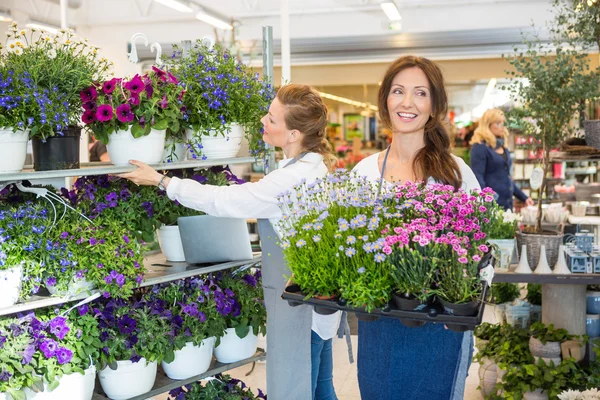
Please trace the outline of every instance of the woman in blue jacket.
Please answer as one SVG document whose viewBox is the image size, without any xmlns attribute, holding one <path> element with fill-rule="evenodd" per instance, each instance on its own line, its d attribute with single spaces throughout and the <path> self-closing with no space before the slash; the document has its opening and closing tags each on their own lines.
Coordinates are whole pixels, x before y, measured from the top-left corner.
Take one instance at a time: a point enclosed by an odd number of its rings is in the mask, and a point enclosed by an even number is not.
<svg viewBox="0 0 600 400">
<path fill-rule="evenodd" d="M 490 187 L 498 194 L 497 203 L 506 210 L 513 210 L 513 196 L 524 202 L 527 206 L 534 205 L 533 200 L 526 195 L 515 185 L 510 176 L 512 163 L 510 152 L 504 147 L 505 141 L 508 137 L 508 132 L 505 126 L 505 115 L 500 109 L 489 109 L 483 115 L 471 141 L 470 159 L 471 167 L 481 187 Z"/>
</svg>

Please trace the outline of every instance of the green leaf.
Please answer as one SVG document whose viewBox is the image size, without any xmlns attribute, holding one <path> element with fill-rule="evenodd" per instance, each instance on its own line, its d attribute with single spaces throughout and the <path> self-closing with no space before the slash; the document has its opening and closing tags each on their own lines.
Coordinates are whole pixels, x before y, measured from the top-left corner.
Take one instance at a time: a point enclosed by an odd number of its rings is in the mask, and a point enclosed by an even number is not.
<svg viewBox="0 0 600 400">
<path fill-rule="evenodd" d="M 84 336 L 82 339 L 85 344 L 90 345 L 92 344 L 93 340 L 93 338 L 89 336 Z"/>
<path fill-rule="evenodd" d="M 118 366 L 117 362 L 113 360 L 114 361 L 111 361 L 108 365 L 111 370 L 117 370 Z"/>
<path fill-rule="evenodd" d="M 175 357 L 174 351 L 171 349 L 170 349 L 166 351 L 163 361 L 167 363 L 171 363 L 174 361 Z"/>
<path fill-rule="evenodd" d="M 248 335 L 250 328 L 250 326 L 246 324 L 247 325 L 239 325 L 236 327 L 235 328 L 236 335 L 240 338 L 244 338 Z"/>
<path fill-rule="evenodd" d="M 138 123 L 134 123 L 131 128 L 131 132 L 133 137 L 135 138 L 139 138 L 143 136 L 144 136 L 144 128 Z"/>
<path fill-rule="evenodd" d="M 168 125 L 168 120 L 166 119 L 161 119 L 163 120 L 159 120 L 155 121 L 153 128 L 157 130 L 163 130 L 167 129 Z"/>
<path fill-rule="evenodd" d="M 58 379 L 53 380 L 48 386 L 49 391 L 53 391 L 54 390 L 59 386 L 60 382 Z"/>
<path fill-rule="evenodd" d="M 8 388 L 7 391 L 13 399 L 14 400 L 26 400 L 26 396 L 24 391 L 22 390 L 17 390 L 10 388 Z"/>
</svg>

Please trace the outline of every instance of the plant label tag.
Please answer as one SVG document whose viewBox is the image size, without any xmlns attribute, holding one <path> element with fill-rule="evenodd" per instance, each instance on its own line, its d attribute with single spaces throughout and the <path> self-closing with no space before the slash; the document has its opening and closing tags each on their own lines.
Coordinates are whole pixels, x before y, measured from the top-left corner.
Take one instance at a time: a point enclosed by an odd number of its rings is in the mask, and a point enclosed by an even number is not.
<svg viewBox="0 0 600 400">
<path fill-rule="evenodd" d="M 494 267 L 491 263 L 489 265 L 479 271 L 480 277 L 482 281 L 486 281 L 489 287 L 490 286 L 491 288 L 493 278 L 494 276 Z"/>
<path fill-rule="evenodd" d="M 530 187 L 532 190 L 536 190 L 540 188 L 542 185 L 544 176 L 544 172 L 542 168 L 540 167 L 536 167 L 532 172 L 530 178 Z"/>
<path fill-rule="evenodd" d="M 587 273 L 591 274 L 592 272 L 593 274 L 593 265 L 592 261 L 588 261 L 587 264 Z"/>
</svg>

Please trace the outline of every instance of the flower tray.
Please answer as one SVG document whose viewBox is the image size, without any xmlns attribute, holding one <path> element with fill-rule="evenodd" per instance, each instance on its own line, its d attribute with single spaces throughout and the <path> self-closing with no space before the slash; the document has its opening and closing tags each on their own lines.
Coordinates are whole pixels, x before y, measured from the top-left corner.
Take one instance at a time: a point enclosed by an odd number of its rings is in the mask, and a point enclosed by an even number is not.
<svg viewBox="0 0 600 400">
<path fill-rule="evenodd" d="M 282 299 L 287 300 L 289 305 L 293 307 L 303 305 L 313 306 L 317 313 L 324 314 L 340 311 L 354 312 L 360 320 L 373 321 L 382 317 L 400 319 L 403 324 L 410 327 L 417 327 L 423 325 L 427 322 L 444 324 L 451 330 L 458 332 L 473 330 L 476 326 L 481 324 L 488 292 L 488 286 L 485 282 L 481 297 L 477 302 L 475 315 L 469 316 L 461 316 L 448 313 L 438 299 L 434 298 L 417 311 L 402 311 L 391 301 L 383 307 L 374 309 L 369 313 L 365 308 L 348 306 L 343 299 L 337 299 L 323 300 L 308 296 L 301 291 L 298 285 L 289 282 L 282 295 Z"/>
</svg>

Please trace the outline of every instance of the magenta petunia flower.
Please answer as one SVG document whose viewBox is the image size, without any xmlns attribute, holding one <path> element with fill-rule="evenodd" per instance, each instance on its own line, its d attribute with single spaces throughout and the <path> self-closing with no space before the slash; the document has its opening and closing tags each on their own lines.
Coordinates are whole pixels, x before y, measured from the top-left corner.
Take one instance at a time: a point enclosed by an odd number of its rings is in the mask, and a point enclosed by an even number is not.
<svg viewBox="0 0 600 400">
<path fill-rule="evenodd" d="M 133 121 L 134 117 L 134 115 L 131 111 L 131 106 L 128 104 L 121 104 L 121 105 L 117 107 L 117 118 L 120 122 L 127 123 Z"/>
<path fill-rule="evenodd" d="M 152 69 L 155 74 L 159 77 L 164 77 L 166 74 L 166 72 L 160 69 L 155 66 L 152 66 Z"/>
<path fill-rule="evenodd" d="M 159 106 L 164 109 L 168 107 L 168 101 L 165 95 L 158 103 Z"/>
<path fill-rule="evenodd" d="M 152 82 L 149 82 L 145 84 L 145 90 L 148 98 L 152 98 L 154 88 L 153 90 Z"/>
<path fill-rule="evenodd" d="M 140 101 L 140 99 L 139 95 L 135 94 L 133 94 L 128 98 L 127 102 L 132 105 L 136 106 L 139 105 Z"/>
<path fill-rule="evenodd" d="M 85 110 L 87 111 L 91 111 L 96 109 L 97 105 L 94 101 L 89 101 L 91 102 L 86 102 L 82 105 Z"/>
<path fill-rule="evenodd" d="M 80 92 L 80 97 L 83 102 L 89 102 L 94 100 L 98 98 L 98 94 L 96 90 L 93 86 L 90 87 Z"/>
<path fill-rule="evenodd" d="M 132 94 L 139 94 L 144 88 L 144 84 L 142 80 L 139 75 L 135 75 L 132 79 L 124 84 L 125 89 L 129 90 Z"/>
<path fill-rule="evenodd" d="M 169 80 L 171 83 L 178 84 L 178 79 L 173 75 L 169 72 L 168 74 Z"/>
<path fill-rule="evenodd" d="M 85 124 L 90 124 L 96 121 L 97 120 L 96 116 L 96 112 L 94 110 L 90 110 L 83 113 L 82 118 L 82 122 Z"/>
<path fill-rule="evenodd" d="M 103 122 L 107 122 L 112 120 L 113 118 L 113 108 L 109 105 L 102 105 L 100 106 L 99 106 L 96 112 L 96 117 L 98 121 Z"/>
<path fill-rule="evenodd" d="M 103 92 L 107 95 L 111 94 L 114 90 L 118 81 L 117 77 L 103 83 Z"/>
</svg>

